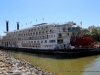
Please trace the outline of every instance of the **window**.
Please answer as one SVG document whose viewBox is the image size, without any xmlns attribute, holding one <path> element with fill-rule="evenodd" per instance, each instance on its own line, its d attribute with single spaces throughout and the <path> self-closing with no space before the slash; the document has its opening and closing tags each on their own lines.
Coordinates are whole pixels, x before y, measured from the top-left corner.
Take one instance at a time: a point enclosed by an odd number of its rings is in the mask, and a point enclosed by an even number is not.
<svg viewBox="0 0 100 75">
<path fill-rule="evenodd" d="M 54 36 L 55 38 L 55 35 Z"/>
<path fill-rule="evenodd" d="M 30 30 L 33 31 L 33 29 Z"/>
<path fill-rule="evenodd" d="M 31 40 L 31 37 L 29 37 L 29 40 Z"/>
<path fill-rule="evenodd" d="M 47 40 L 45 40 L 45 43 L 47 43 Z"/>
<path fill-rule="evenodd" d="M 36 43 L 36 41 L 33 42 Z"/>
<path fill-rule="evenodd" d="M 53 37 L 53 35 L 50 36 Z"/>
<path fill-rule="evenodd" d="M 43 43 L 43 41 L 40 42 Z"/>
<path fill-rule="evenodd" d="M 49 43 L 55 43 L 55 40 L 49 40 Z"/>
<path fill-rule="evenodd" d="M 69 32 L 68 35 L 69 37 Z"/>
</svg>

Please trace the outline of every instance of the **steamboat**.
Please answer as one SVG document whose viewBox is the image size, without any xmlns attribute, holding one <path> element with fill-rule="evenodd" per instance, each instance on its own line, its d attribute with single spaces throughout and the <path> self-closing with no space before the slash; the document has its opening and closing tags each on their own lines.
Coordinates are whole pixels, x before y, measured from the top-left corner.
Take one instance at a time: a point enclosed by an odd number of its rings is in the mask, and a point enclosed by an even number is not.
<svg viewBox="0 0 100 75">
<path fill-rule="evenodd" d="M 19 22 L 17 22 L 17 29 L 13 31 L 9 31 L 9 24 L 8 26 L 9 22 L 7 20 L 6 22 L 6 33 L 5 31 L 6 35 L 5 36 L 1 36 L 0 39 L 0 48 L 5 49 L 13 50 L 18 51 L 34 52 L 53 53 L 57 53 L 70 54 L 77 53 L 92 52 L 92 54 L 95 50 L 96 52 L 100 50 L 100 47 L 97 45 L 95 45 L 95 40 L 91 37 L 84 37 L 84 32 L 82 31 L 82 27 L 78 25 L 72 21 L 73 22 L 69 22 L 62 24 L 58 24 L 52 23 L 54 24 L 43 23 L 35 25 L 31 26 L 33 27 L 23 29 L 19 29 Z"/>
</svg>

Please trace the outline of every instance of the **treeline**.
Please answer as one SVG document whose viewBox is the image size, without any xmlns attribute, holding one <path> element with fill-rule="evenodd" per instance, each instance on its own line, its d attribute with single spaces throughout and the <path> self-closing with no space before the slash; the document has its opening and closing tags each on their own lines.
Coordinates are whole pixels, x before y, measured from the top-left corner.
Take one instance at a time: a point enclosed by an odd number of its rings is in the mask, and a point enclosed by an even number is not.
<svg viewBox="0 0 100 75">
<path fill-rule="evenodd" d="M 87 28 L 83 28 L 84 36 L 86 36 L 93 37 L 96 41 L 100 41 L 100 27 L 97 27 L 93 25 L 91 26 L 90 26 Z"/>
</svg>

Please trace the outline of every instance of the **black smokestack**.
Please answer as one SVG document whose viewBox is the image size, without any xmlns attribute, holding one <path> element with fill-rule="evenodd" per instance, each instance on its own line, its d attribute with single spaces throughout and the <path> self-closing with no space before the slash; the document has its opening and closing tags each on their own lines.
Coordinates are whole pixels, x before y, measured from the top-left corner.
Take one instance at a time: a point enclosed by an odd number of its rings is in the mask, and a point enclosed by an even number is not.
<svg viewBox="0 0 100 75">
<path fill-rule="evenodd" d="M 19 22 L 17 22 L 17 30 L 19 30 Z"/>
<path fill-rule="evenodd" d="M 6 21 L 6 29 L 7 33 L 9 30 L 9 26 L 8 25 L 9 21 Z"/>
</svg>

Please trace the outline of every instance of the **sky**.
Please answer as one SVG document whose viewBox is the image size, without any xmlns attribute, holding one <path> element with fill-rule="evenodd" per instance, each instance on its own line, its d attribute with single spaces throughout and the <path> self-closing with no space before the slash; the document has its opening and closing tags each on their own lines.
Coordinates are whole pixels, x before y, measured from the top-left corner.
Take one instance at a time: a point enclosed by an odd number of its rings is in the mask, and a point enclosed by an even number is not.
<svg viewBox="0 0 100 75">
<path fill-rule="evenodd" d="M 6 31 L 6 21 L 9 21 L 9 31 L 17 30 L 16 29 L 16 22 L 20 22 L 19 25 L 20 25 L 20 29 L 29 28 L 27 27 L 32 27 L 32 25 L 38 24 L 43 22 L 48 23 L 64 23 L 69 21 L 73 21 L 77 24 L 80 25 L 81 20 L 82 22 L 82 26 L 83 28 L 87 28 L 87 27 L 92 25 L 99 26 L 100 26 L 100 0 L 0 0 L 0 35 L 4 35 L 4 31 Z M 43 20 L 44 17 L 44 22 Z M 31 24 L 29 23 L 32 22 Z M 36 21 L 37 19 L 37 23 Z M 27 22 L 27 26 L 26 24 Z"/>
</svg>

